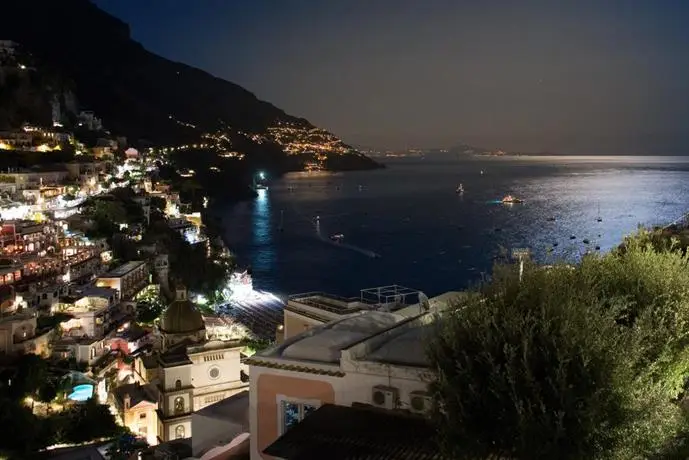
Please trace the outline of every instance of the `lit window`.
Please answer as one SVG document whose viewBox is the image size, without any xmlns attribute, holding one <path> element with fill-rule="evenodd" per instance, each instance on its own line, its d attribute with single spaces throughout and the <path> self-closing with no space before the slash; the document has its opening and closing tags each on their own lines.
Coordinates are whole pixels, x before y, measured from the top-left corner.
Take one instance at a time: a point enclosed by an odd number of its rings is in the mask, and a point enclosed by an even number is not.
<svg viewBox="0 0 689 460">
<path fill-rule="evenodd" d="M 299 403 L 288 401 L 282 401 L 281 407 L 282 413 L 282 433 L 286 432 L 295 425 L 302 421 L 307 416 L 317 409 L 318 406 L 310 404 Z"/>
<path fill-rule="evenodd" d="M 184 399 L 181 397 L 176 397 L 174 401 L 174 410 L 175 414 L 185 413 L 184 412 Z"/>
</svg>

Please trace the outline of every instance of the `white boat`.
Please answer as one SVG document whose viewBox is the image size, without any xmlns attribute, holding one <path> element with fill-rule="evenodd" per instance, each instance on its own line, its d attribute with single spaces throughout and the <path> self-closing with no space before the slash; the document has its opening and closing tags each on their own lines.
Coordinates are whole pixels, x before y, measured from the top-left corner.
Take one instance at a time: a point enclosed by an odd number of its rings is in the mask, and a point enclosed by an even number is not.
<svg viewBox="0 0 689 460">
<path fill-rule="evenodd" d="M 463 184 L 460 183 L 456 189 L 456 193 L 460 194 L 464 192 L 464 189 Z"/>
<path fill-rule="evenodd" d="M 340 242 L 344 239 L 344 235 L 340 233 L 341 234 L 335 234 L 330 237 L 331 240 L 335 242 Z"/>
<path fill-rule="evenodd" d="M 520 199 L 512 196 L 513 195 L 507 195 L 500 201 L 503 203 L 509 204 L 512 203 L 523 203 L 523 200 Z"/>
</svg>

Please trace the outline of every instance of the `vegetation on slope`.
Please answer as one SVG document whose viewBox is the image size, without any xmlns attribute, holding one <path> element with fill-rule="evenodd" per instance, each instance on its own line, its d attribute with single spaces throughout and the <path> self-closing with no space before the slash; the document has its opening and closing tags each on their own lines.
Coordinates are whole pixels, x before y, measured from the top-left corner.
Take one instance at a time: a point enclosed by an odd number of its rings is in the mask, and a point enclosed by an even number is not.
<svg viewBox="0 0 689 460">
<path fill-rule="evenodd" d="M 624 249 L 601 256 L 588 256 L 577 266 L 558 265 L 548 270 L 533 265 L 525 270 L 522 282 L 512 266 L 497 267 L 492 280 L 446 317 L 428 348 L 437 374 L 431 386 L 436 404 L 435 416 L 442 446 L 450 458 L 595 459 L 674 458 L 674 451 L 685 447 L 681 441 L 687 427 L 681 404 L 689 371 L 689 261 L 682 251 L 671 246 L 653 247 L 646 232 L 625 240 Z"/>
</svg>

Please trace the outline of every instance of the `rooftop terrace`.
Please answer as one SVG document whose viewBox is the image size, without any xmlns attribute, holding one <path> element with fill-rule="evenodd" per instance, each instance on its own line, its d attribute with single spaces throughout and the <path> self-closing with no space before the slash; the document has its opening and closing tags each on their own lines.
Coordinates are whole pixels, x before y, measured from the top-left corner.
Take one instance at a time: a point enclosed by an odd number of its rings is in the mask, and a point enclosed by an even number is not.
<svg viewBox="0 0 689 460">
<path fill-rule="evenodd" d="M 130 261 L 110 271 L 101 277 L 104 278 L 116 278 L 121 277 L 136 269 L 146 262 L 140 261 Z"/>
<path fill-rule="evenodd" d="M 370 310 L 354 312 L 323 325 L 314 327 L 289 339 L 279 346 L 260 353 L 249 359 L 247 363 L 261 366 L 299 369 L 307 367 L 312 370 L 342 373 L 358 368 L 360 361 L 375 366 L 379 364 L 392 365 L 420 370 L 428 367 L 428 361 L 425 350 L 425 344 L 437 325 L 438 314 L 450 307 L 463 295 L 459 292 L 449 292 L 427 300 L 421 292 L 421 301 L 393 312 L 378 310 Z"/>
<path fill-rule="evenodd" d="M 389 285 L 362 289 L 358 297 L 344 297 L 317 291 L 298 294 L 289 296 L 288 307 L 298 308 L 299 304 L 340 315 L 367 310 L 381 310 L 394 311 L 419 302 L 423 295 L 421 291 L 398 285 Z"/>
</svg>

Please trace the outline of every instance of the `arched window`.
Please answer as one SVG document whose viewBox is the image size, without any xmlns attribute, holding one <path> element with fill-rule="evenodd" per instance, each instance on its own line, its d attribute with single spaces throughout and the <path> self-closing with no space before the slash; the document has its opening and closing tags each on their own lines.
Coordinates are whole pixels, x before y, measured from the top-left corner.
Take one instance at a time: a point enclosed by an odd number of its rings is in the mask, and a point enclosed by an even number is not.
<svg viewBox="0 0 689 460">
<path fill-rule="evenodd" d="M 182 384 L 180 379 L 176 380 L 175 384 L 175 388 L 176 390 L 180 390 L 182 388 Z"/>
<path fill-rule="evenodd" d="M 185 413 L 184 400 L 180 395 L 180 397 L 176 397 L 174 400 L 174 410 L 175 414 Z"/>
<path fill-rule="evenodd" d="M 175 439 L 181 439 L 185 438 L 185 427 L 182 425 L 178 425 L 175 429 Z"/>
</svg>

